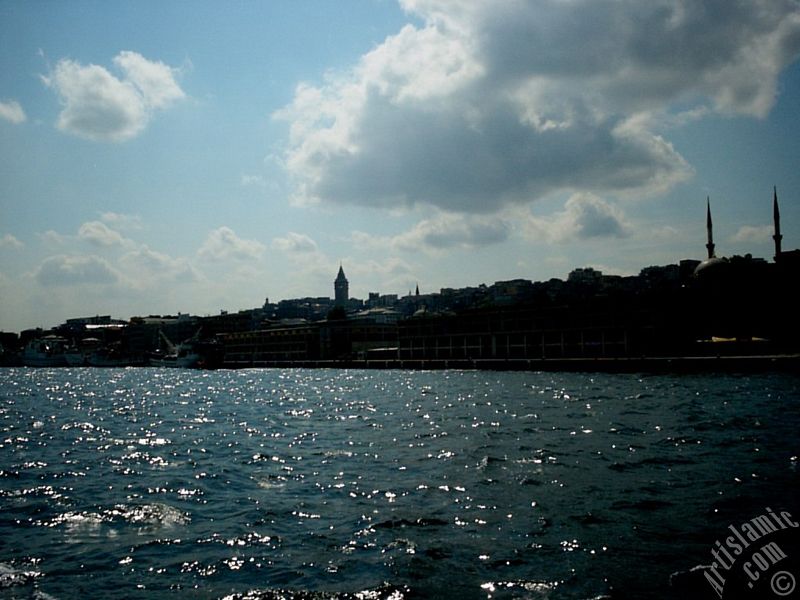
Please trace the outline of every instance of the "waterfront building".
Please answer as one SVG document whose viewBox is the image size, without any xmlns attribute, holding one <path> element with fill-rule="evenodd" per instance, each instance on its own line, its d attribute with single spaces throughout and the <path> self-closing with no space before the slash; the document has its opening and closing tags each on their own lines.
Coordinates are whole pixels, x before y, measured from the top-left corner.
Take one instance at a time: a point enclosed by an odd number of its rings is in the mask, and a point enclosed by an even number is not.
<svg viewBox="0 0 800 600">
<path fill-rule="evenodd" d="M 396 320 L 389 311 L 382 310 L 374 313 L 369 312 L 344 319 L 338 319 L 308 323 L 278 323 L 257 331 L 224 333 L 217 336 L 225 350 L 223 365 L 227 367 L 269 366 L 304 362 L 364 359 L 369 351 L 390 349 L 396 356 L 398 327 Z"/>
</svg>

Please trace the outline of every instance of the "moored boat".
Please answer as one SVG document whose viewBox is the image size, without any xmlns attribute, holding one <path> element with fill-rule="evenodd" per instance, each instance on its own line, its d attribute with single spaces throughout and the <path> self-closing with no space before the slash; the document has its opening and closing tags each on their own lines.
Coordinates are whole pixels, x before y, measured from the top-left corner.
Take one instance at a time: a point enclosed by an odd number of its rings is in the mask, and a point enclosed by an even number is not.
<svg viewBox="0 0 800 600">
<path fill-rule="evenodd" d="M 87 356 L 81 349 L 76 346 L 71 346 L 65 349 L 64 354 L 66 365 L 70 367 L 79 367 L 87 365 Z"/>
<path fill-rule="evenodd" d="M 121 349 L 120 345 L 117 343 L 106 347 L 98 348 L 89 354 L 88 359 L 89 366 L 98 367 L 124 367 L 142 365 L 142 359 L 136 360 Z"/>
<path fill-rule="evenodd" d="M 180 348 L 183 345 L 178 345 L 176 353 L 156 354 L 151 354 L 148 361 L 151 366 L 173 368 L 197 368 L 201 360 L 201 355 L 189 349 Z"/>
<path fill-rule="evenodd" d="M 163 332 L 159 332 L 162 339 L 166 347 L 166 351 L 160 351 L 149 354 L 148 360 L 149 366 L 172 368 L 199 368 L 203 356 L 197 351 L 197 344 L 199 333 L 192 337 L 177 345 L 173 344 Z"/>
<path fill-rule="evenodd" d="M 67 366 L 67 361 L 65 353 L 67 343 L 66 339 L 52 335 L 30 340 L 23 349 L 21 358 L 24 366 L 37 367 L 60 367 Z"/>
</svg>

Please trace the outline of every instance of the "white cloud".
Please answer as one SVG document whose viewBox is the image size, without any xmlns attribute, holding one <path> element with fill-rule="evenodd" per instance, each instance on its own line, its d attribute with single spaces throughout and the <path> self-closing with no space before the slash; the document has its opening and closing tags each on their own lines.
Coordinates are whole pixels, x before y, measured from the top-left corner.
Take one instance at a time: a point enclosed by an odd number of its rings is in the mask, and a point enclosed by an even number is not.
<svg viewBox="0 0 800 600">
<path fill-rule="evenodd" d="M 63 255 L 56 255 L 45 259 L 34 274 L 35 279 L 41 284 L 47 286 L 62 286 L 93 284 L 112 284 L 117 282 L 119 277 L 116 271 L 102 258 L 95 256 Z"/>
<path fill-rule="evenodd" d="M 765 116 L 775 101 L 777 76 L 800 52 L 800 7 L 792 0 L 714 0 L 702 3 L 686 0 L 547 0 L 486 3 L 457 0 L 403 0 L 403 8 L 423 20 L 423 26 L 407 26 L 366 55 L 345 75 L 329 76 L 320 86 L 299 85 L 292 103 L 274 115 L 290 123 L 290 141 L 285 154 L 285 167 L 293 178 L 295 202 L 335 202 L 388 207 L 423 204 L 454 212 L 492 212 L 556 193 L 591 193 L 602 196 L 659 194 L 692 175 L 692 169 L 668 141 L 655 132 L 656 123 L 718 112 Z"/>
<path fill-rule="evenodd" d="M 750 226 L 746 225 L 740 227 L 738 231 L 732 236 L 732 241 L 737 242 L 752 242 L 754 243 L 767 242 L 771 239 L 774 232 L 773 227 L 768 225 L 758 226 Z"/>
<path fill-rule="evenodd" d="M 421 221 L 411 230 L 393 239 L 393 245 L 399 249 L 410 250 L 422 247 L 437 250 L 446 249 L 454 247 L 469 248 L 485 246 L 505 241 L 509 236 L 511 229 L 511 225 L 502 218 L 490 217 L 477 217 L 443 214 L 435 218 Z"/>
<path fill-rule="evenodd" d="M 274 249 L 293 254 L 300 253 L 304 254 L 318 252 L 318 246 L 313 239 L 306 235 L 293 232 L 289 232 L 285 237 L 281 237 L 275 238 L 270 245 Z"/>
<path fill-rule="evenodd" d="M 321 251 L 317 243 L 307 235 L 289 231 L 285 236 L 273 238 L 270 247 L 281 254 L 286 260 L 286 264 L 293 281 L 303 283 L 297 284 L 289 284 L 290 287 L 281 293 L 290 295 L 294 294 L 307 295 L 307 290 L 311 289 L 324 290 L 332 289 L 331 285 L 337 272 L 339 263 L 331 259 Z"/>
<path fill-rule="evenodd" d="M 106 247 L 117 246 L 123 246 L 132 243 L 116 231 L 111 229 L 102 222 L 98 221 L 90 221 L 81 225 L 78 232 L 78 238 L 89 242 L 94 245 Z"/>
<path fill-rule="evenodd" d="M 20 241 L 12 234 L 4 234 L 0 239 L 0 248 L 22 249 L 25 245 Z"/>
<path fill-rule="evenodd" d="M 505 217 L 464 215 L 448 213 L 440 213 L 431 218 L 422 220 L 409 230 L 393 236 L 375 236 L 357 230 L 351 234 L 351 241 L 354 246 L 361 248 L 380 248 L 406 252 L 422 251 L 435 253 L 455 248 L 475 248 L 503 242 L 509 237 L 512 231 L 512 225 Z"/>
<path fill-rule="evenodd" d="M 210 232 L 198 253 L 201 258 L 216 261 L 221 261 L 230 259 L 241 260 L 253 260 L 261 258 L 266 248 L 261 242 L 241 238 L 229 227 L 223 226 Z"/>
<path fill-rule="evenodd" d="M 242 174 L 240 181 L 241 185 L 247 187 L 249 186 L 260 187 L 262 188 L 267 186 L 267 183 L 263 176 L 257 175 L 252 175 Z"/>
<path fill-rule="evenodd" d="M 161 62 L 149 61 L 136 52 L 121 51 L 113 60 L 125 75 L 126 79 L 137 88 L 145 105 L 149 108 L 156 109 L 166 108 L 174 102 L 182 99 L 186 96 L 175 80 L 176 70 Z"/>
<path fill-rule="evenodd" d="M 374 289 L 387 290 L 395 290 L 403 294 L 416 279 L 412 266 L 408 262 L 398 257 L 390 256 L 382 260 L 374 259 L 351 261 L 347 261 L 345 268 L 352 285 L 356 288 L 365 288 L 364 282 L 372 282 Z"/>
<path fill-rule="evenodd" d="M 682 232 L 674 227 L 667 225 L 660 225 L 651 228 L 643 233 L 649 240 L 674 240 L 682 236 Z"/>
<path fill-rule="evenodd" d="M 362 249 L 385 249 L 402 252 L 415 252 L 422 251 L 434 254 L 452 249 L 478 248 L 502 243 L 518 235 L 537 242 L 558 243 L 574 240 L 589 240 L 599 238 L 623 238 L 631 235 L 633 229 L 622 210 L 614 204 L 598 196 L 588 193 L 576 193 L 568 198 L 562 210 L 548 216 L 535 216 L 525 207 L 510 208 L 493 215 L 454 214 L 441 212 L 430 218 L 422 220 L 407 231 L 391 236 L 376 236 L 360 231 L 354 231 L 349 238 L 353 246 Z"/>
<path fill-rule="evenodd" d="M 145 288 L 166 282 L 175 283 L 195 282 L 202 280 L 201 276 L 185 258 L 173 258 L 166 254 L 153 250 L 146 245 L 143 245 L 125 254 L 120 260 L 120 265 L 132 287 Z"/>
<path fill-rule="evenodd" d="M 633 234 L 633 228 L 622 210 L 614 204 L 596 195 L 587 193 L 576 193 L 569 197 L 564 205 L 564 209 L 548 216 L 535 216 L 525 207 L 510 208 L 493 215 L 477 215 L 440 212 L 430 218 L 424 219 L 405 232 L 390 236 L 377 236 L 361 231 L 352 232 L 348 241 L 356 248 L 363 250 L 388 250 L 406 253 L 423 252 L 436 254 L 455 249 L 468 249 L 484 247 L 505 242 L 518 236 L 538 242 L 559 243 L 575 240 L 588 240 L 600 238 L 623 238 Z"/>
<path fill-rule="evenodd" d="M 67 237 L 53 230 L 48 230 L 44 232 L 37 234 L 40 239 L 46 244 L 53 245 L 61 245 L 65 243 L 67 239 Z"/>
<path fill-rule="evenodd" d="M 138 230 L 142 228 L 141 218 L 137 215 L 133 215 L 111 212 L 103 212 L 100 217 L 101 221 L 119 229 L 128 230 Z"/>
<path fill-rule="evenodd" d="M 19 124 L 25 122 L 27 118 L 22 106 L 16 100 L 8 100 L 4 101 L 0 101 L 0 119 L 4 119 L 14 124 Z"/>
<path fill-rule="evenodd" d="M 57 121 L 57 127 L 63 131 L 96 141 L 121 142 L 136 136 L 145 128 L 155 110 L 164 109 L 174 102 L 183 98 L 184 94 L 175 80 L 176 71 L 163 63 L 150 61 L 135 52 L 123 51 L 114 58 L 114 62 L 124 75 L 120 79 L 101 66 L 92 64 L 85 66 L 70 59 L 61 59 L 50 74 L 41 78 L 45 84 L 56 91 L 63 105 Z"/>
<path fill-rule="evenodd" d="M 565 203 L 564 210 L 548 217 L 528 215 L 526 219 L 519 219 L 524 234 L 535 241 L 554 242 L 564 242 L 572 240 L 588 240 L 598 238 L 623 238 L 631 234 L 632 229 L 621 209 L 596 195 L 583 193 L 572 195 Z"/>
<path fill-rule="evenodd" d="M 782 69 L 796 59 L 800 45 L 800 9 L 793 0 L 654 0 L 644 3 L 637 0 L 539 0 L 532 2 L 511 1 L 500 6 L 445 0 L 401 0 L 404 6 L 445 31 L 472 35 L 479 43 L 479 56 L 497 81 L 541 84 L 537 89 L 562 93 L 567 103 L 578 97 L 607 112 L 615 112 L 618 105 L 627 113 L 664 108 L 664 104 L 687 99 L 702 107 L 709 99 L 714 110 L 764 116 L 774 102 L 776 78 Z M 560 101 L 557 94 L 546 94 L 555 106 Z"/>
</svg>

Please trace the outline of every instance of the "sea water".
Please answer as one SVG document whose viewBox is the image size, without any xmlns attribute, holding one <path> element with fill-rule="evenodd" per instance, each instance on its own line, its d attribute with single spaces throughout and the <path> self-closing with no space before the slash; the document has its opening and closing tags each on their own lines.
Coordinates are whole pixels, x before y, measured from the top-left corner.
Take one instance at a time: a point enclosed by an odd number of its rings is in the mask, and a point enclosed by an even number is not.
<svg viewBox="0 0 800 600">
<path fill-rule="evenodd" d="M 700 567 L 712 563 L 712 546 L 734 527 L 770 509 L 798 516 L 800 378 L 781 374 L 668 376 L 457 371 L 260 370 L 204 371 L 144 369 L 18 369 L 0 369 L 0 598 L 554 598 L 716 598 Z"/>
</svg>

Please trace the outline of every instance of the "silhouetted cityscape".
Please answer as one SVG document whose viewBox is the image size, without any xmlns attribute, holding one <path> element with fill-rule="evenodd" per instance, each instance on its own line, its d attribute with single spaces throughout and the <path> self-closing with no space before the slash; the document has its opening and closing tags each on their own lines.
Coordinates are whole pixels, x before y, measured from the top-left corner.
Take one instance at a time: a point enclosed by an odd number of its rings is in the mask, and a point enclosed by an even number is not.
<svg viewBox="0 0 800 600">
<path fill-rule="evenodd" d="M 798 321 L 792 283 L 800 273 L 800 250 L 783 251 L 777 191 L 773 192 L 774 254 L 772 261 L 750 256 L 717 257 L 714 240 L 711 202 L 707 200 L 707 256 L 705 260 L 684 259 L 677 264 L 645 267 L 635 276 L 608 275 L 589 267 L 573 269 L 566 278 L 537 282 L 520 279 L 421 293 L 418 285 L 405 296 L 371 292 L 366 300 L 349 297 L 349 283 L 342 264 L 334 281 L 334 297 L 309 297 L 265 302 L 261 307 L 209 316 L 183 314 L 137 316 L 125 321 L 103 316 L 70 318 L 58 327 L 0 334 L 3 364 L 37 366 L 91 365 L 96 366 L 146 365 L 196 367 L 328 366 L 333 365 L 518 368 L 568 366 L 563 360 L 588 361 L 663 357 L 786 356 L 798 352 Z"/>
</svg>

